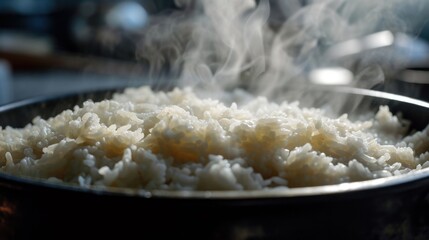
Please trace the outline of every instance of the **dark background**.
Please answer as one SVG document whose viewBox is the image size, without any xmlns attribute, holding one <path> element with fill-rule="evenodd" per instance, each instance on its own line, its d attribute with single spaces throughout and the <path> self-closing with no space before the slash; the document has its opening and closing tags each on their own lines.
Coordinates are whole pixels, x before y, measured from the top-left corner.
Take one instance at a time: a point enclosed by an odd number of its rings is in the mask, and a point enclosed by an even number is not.
<svg viewBox="0 0 429 240">
<path fill-rule="evenodd" d="M 183 10 L 181 5 L 172 0 L 142 0 L 138 1 L 106 0 L 12 0 L 0 0 L 0 104 L 36 96 L 57 94 L 104 88 L 140 85 L 148 82 L 161 81 L 162 77 L 148 74 L 148 66 L 143 62 L 135 58 L 135 40 L 144 37 L 144 25 L 150 21 L 155 21 L 159 17 Z M 407 17 L 412 16 L 418 24 L 418 28 L 412 30 L 414 35 L 424 42 L 429 40 L 428 16 L 415 15 L 412 9 L 399 9 Z M 271 17 L 269 21 L 274 24 L 286 20 L 288 16 L 278 11 L 278 6 L 281 1 L 271 0 Z M 114 11 L 119 12 L 113 20 L 107 16 Z M 135 10 L 127 11 L 122 8 L 125 4 Z M 419 72 L 427 73 L 425 67 L 419 68 Z M 426 83 L 417 87 L 425 90 Z M 147 18 L 142 20 L 142 10 Z M 304 4 L 308 1 L 302 0 L 300 4 Z M 137 8 L 141 11 L 135 12 Z"/>
</svg>

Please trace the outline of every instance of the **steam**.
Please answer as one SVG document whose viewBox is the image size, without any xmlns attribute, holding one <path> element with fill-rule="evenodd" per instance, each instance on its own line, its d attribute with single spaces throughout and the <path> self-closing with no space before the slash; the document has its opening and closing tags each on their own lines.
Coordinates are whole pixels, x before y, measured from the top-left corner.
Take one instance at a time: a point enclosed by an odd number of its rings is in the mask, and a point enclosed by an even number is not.
<svg viewBox="0 0 429 240">
<path fill-rule="evenodd" d="M 200 7 L 202 15 L 198 16 L 195 20 L 199 25 L 193 35 L 192 44 L 185 53 L 183 70 L 181 79 L 185 85 L 191 85 L 197 82 L 200 86 L 204 85 L 211 88 L 216 87 L 223 89 L 236 86 L 239 82 L 241 73 L 247 74 L 250 80 L 256 78 L 266 70 L 265 64 L 266 64 L 264 44 L 265 25 L 269 12 L 269 6 L 267 2 L 261 2 L 255 10 L 255 4 L 252 0 L 242 1 L 231 1 L 227 0 L 213 1 L 205 0 Z"/>
<path fill-rule="evenodd" d="M 358 38 L 381 31 L 388 31 L 394 34 L 398 33 L 417 34 L 420 21 L 416 16 L 422 16 L 427 6 L 424 0 L 385 0 L 381 1 L 367 0 L 312 0 L 304 2 L 298 0 L 282 1 L 226 0 L 203 0 L 199 1 L 181 0 L 176 3 L 184 9 L 167 17 L 156 18 L 138 46 L 137 56 L 140 60 L 148 62 L 153 80 L 162 72 L 168 72 L 169 76 L 178 79 L 177 85 L 208 89 L 212 92 L 240 88 L 244 88 L 257 94 L 272 96 L 280 94 L 285 87 L 300 85 L 308 85 L 308 75 L 312 70 L 328 66 L 341 67 L 354 70 L 354 78 L 350 85 L 368 88 L 384 79 L 384 64 L 390 61 L 389 55 L 372 53 L 359 59 L 351 57 L 328 58 L 327 51 L 337 44 L 354 38 Z"/>
</svg>

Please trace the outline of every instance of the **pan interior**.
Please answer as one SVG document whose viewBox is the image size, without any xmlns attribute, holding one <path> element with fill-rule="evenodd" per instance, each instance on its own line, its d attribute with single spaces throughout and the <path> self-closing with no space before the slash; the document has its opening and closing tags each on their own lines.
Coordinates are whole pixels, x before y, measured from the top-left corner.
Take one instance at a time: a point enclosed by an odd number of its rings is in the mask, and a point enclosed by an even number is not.
<svg viewBox="0 0 429 240">
<path fill-rule="evenodd" d="M 34 185 L 51 188 L 63 189 L 81 192 L 112 194 L 117 194 L 129 196 L 150 197 L 212 198 L 225 198 L 229 199 L 254 198 L 303 197 L 314 196 L 362 191 L 393 186 L 416 181 L 427 178 L 429 170 L 423 169 L 416 173 L 365 181 L 324 186 L 274 189 L 270 190 L 242 191 L 166 191 L 160 190 L 150 191 L 115 188 L 103 188 L 85 189 L 65 184 L 56 184 L 4 174 L 0 175 L 2 179 L 13 183 Z M 411 120 L 411 129 L 421 130 L 428 124 L 429 114 L 429 104 L 423 101 L 392 94 L 370 90 L 340 87 L 320 88 L 314 88 L 296 89 L 285 91 L 284 100 L 294 101 L 299 100 L 305 106 L 321 107 L 328 105 L 335 111 L 339 113 L 348 113 L 353 117 L 371 111 L 375 112 L 380 105 L 388 105 L 394 113 L 401 113 L 405 119 Z M 39 116 L 46 118 L 54 116 L 64 110 L 81 104 L 88 99 L 95 101 L 111 98 L 114 93 L 121 90 L 114 89 L 94 92 L 58 96 L 28 100 L 7 105 L 0 107 L 0 126 L 22 127 L 29 123 L 34 117 Z M 316 99 L 313 101 L 306 101 L 309 99 Z"/>
</svg>

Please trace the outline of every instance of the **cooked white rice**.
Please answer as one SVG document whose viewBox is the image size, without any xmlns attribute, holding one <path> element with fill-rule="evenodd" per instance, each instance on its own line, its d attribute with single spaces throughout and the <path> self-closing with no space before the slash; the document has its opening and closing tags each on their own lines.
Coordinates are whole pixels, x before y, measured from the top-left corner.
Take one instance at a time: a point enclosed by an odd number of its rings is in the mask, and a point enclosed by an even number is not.
<svg viewBox="0 0 429 240">
<path fill-rule="evenodd" d="M 404 138 L 403 134 L 407 131 L 402 122 L 385 107 L 381 107 L 373 120 L 352 122 L 346 115 L 331 119 L 320 109 L 301 108 L 298 103 L 272 103 L 261 97 L 239 106 L 234 103 L 228 106 L 216 100 L 198 98 L 190 89 L 176 89 L 170 92 L 152 92 L 147 86 L 137 89 L 129 89 L 111 99 L 95 103 L 90 101 L 47 120 L 37 118 L 23 129 L 0 128 L 0 163 L 2 171 L 13 174 L 77 184 L 84 187 L 101 186 L 151 189 L 190 190 L 253 190 L 280 187 L 297 187 L 323 185 L 365 180 L 409 173 L 429 166 L 429 128 Z"/>
</svg>

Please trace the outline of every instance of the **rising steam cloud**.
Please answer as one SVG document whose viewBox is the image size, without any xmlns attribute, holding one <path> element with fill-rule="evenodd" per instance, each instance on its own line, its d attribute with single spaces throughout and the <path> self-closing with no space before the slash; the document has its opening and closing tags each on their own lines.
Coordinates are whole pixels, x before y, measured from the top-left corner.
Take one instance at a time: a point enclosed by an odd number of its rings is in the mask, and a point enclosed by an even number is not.
<svg viewBox="0 0 429 240">
<path fill-rule="evenodd" d="M 393 33 L 406 33 L 414 35 L 418 33 L 422 21 L 418 17 L 423 16 L 428 4 L 423 0 L 385 0 L 381 1 L 367 0 L 321 0 L 307 1 L 291 0 L 287 1 L 221 0 L 204 0 L 198 1 L 178 0 L 176 5 L 181 6 L 183 10 L 165 17 L 156 18 L 138 46 L 137 57 L 148 62 L 153 76 L 166 71 L 173 77 L 179 79 L 178 84 L 213 90 L 221 90 L 239 88 L 245 88 L 258 94 L 272 95 L 289 85 L 308 85 L 306 77 L 310 71 L 322 66 L 337 64 L 355 70 L 355 81 L 350 84 L 358 87 L 361 80 L 370 78 L 379 81 L 383 79 L 383 69 L 377 64 L 390 61 L 387 55 L 375 57 L 376 61 L 370 64 L 344 59 L 335 62 L 326 57 L 326 50 L 337 43 L 376 32 L 388 30 Z M 372 85 L 367 83 L 365 87 Z"/>
</svg>

